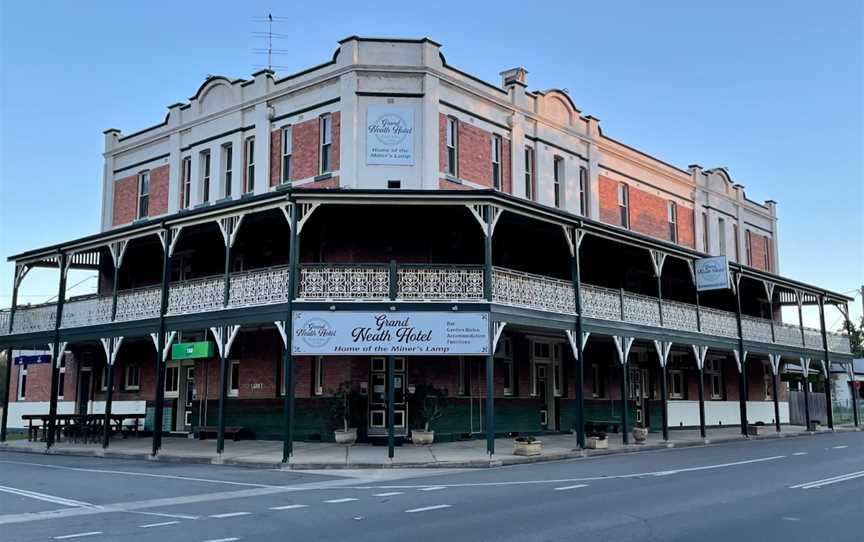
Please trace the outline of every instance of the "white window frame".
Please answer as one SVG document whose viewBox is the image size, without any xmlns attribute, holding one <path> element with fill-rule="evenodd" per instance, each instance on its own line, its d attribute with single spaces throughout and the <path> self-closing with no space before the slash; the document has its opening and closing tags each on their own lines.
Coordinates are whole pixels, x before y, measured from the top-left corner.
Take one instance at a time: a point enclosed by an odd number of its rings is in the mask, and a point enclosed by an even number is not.
<svg viewBox="0 0 864 542">
<path fill-rule="evenodd" d="M 313 378 L 314 386 L 313 395 L 320 396 L 324 394 L 323 356 L 316 356 L 314 359 Z"/>
<path fill-rule="evenodd" d="M 201 152 L 200 156 L 201 166 L 201 199 L 202 203 L 208 203 L 210 200 L 211 176 L 212 159 L 210 151 L 206 150 Z"/>
<path fill-rule="evenodd" d="M 238 397 L 240 389 L 240 360 L 230 360 L 228 370 L 228 378 L 227 397 Z M 234 376 L 234 368 L 237 367 L 237 377 Z"/>
<path fill-rule="evenodd" d="M 329 112 L 319 117 L 319 132 L 320 136 L 319 159 L 319 174 L 324 174 L 332 171 L 332 116 Z"/>
<path fill-rule="evenodd" d="M 448 115 L 446 123 L 446 133 L 447 161 L 447 168 L 446 173 L 454 177 L 458 177 L 458 120 L 454 117 Z"/>
<path fill-rule="evenodd" d="M 181 369 L 180 365 L 167 365 L 166 368 L 164 386 L 164 397 L 169 398 L 179 398 L 179 387 L 180 373 Z M 174 372 L 174 379 L 171 378 L 171 373 Z"/>
<path fill-rule="evenodd" d="M 140 391 L 140 368 L 138 364 L 134 363 L 129 363 L 125 365 L 124 372 L 123 387 L 124 391 Z M 134 379 L 130 378 L 134 374 Z"/>
<path fill-rule="evenodd" d="M 534 182 L 534 171 L 535 155 L 534 148 L 526 145 L 524 148 L 525 164 L 525 189 L 526 199 L 533 201 L 535 197 L 533 184 Z"/>
<path fill-rule="evenodd" d="M 667 217 L 669 240 L 674 243 L 678 243 L 678 233 L 677 228 L 678 222 L 677 203 L 671 200 L 667 202 Z"/>
<path fill-rule="evenodd" d="M 579 171 L 579 196 L 580 214 L 584 216 L 588 216 L 588 200 L 587 196 L 588 174 L 588 169 L 584 166 L 580 166 Z"/>
<path fill-rule="evenodd" d="M 281 154 L 282 172 L 281 180 L 282 184 L 290 183 L 292 170 L 293 140 L 293 129 L 291 125 L 283 126 L 281 133 L 282 137 L 282 150 Z"/>
<path fill-rule="evenodd" d="M 250 193 L 254 192 L 255 182 L 255 140 L 254 136 L 245 139 L 244 146 L 244 150 L 246 173 L 244 193 Z"/>
<path fill-rule="evenodd" d="M 108 364 L 102 366 L 99 377 L 100 391 L 107 392 L 108 382 Z"/>
<path fill-rule="evenodd" d="M 58 377 L 58 381 L 57 396 L 58 400 L 63 400 L 65 396 L 66 364 L 65 355 L 61 354 L 59 357 Z"/>
<path fill-rule="evenodd" d="M 28 370 L 28 364 L 22 364 L 18 366 L 17 398 L 17 400 L 21 401 L 26 400 Z"/>
<path fill-rule="evenodd" d="M 600 367 L 599 363 L 591 363 L 591 370 L 592 398 L 606 398 L 606 392 Z"/>
<path fill-rule="evenodd" d="M 685 383 L 683 371 L 679 369 L 668 370 L 668 375 L 669 383 L 668 381 L 669 398 L 683 400 L 684 398 L 684 385 Z M 674 384 L 676 377 L 679 381 L 679 389 L 676 393 Z"/>
<path fill-rule="evenodd" d="M 229 199 L 232 195 L 233 169 L 233 145 L 230 143 L 226 143 L 222 148 L 222 156 L 223 164 L 222 164 L 224 188 L 224 196 Z"/>
<path fill-rule="evenodd" d="M 720 360 L 716 359 L 710 359 L 705 361 L 705 374 L 709 376 L 709 398 L 712 400 L 722 400 L 724 391 L 722 377 L 722 364 Z M 716 386 L 716 393 L 715 390 L 715 384 Z"/>
<path fill-rule="evenodd" d="M 182 208 L 189 208 L 191 205 L 191 156 L 187 156 L 182 159 L 182 167 L 181 165 L 183 188 L 183 195 Z"/>
<path fill-rule="evenodd" d="M 629 185 L 621 181 L 618 186 L 619 223 L 623 228 L 630 229 L 629 197 Z"/>
<path fill-rule="evenodd" d="M 138 173 L 138 187 L 137 210 L 137 218 L 139 219 L 149 217 L 150 175 L 150 170 L 146 170 Z"/>
<path fill-rule="evenodd" d="M 553 203 L 555 208 L 561 208 L 564 203 L 564 177 L 565 173 L 564 166 L 564 158 L 557 155 L 553 157 Z"/>
<path fill-rule="evenodd" d="M 501 190 L 502 186 L 502 169 L 501 165 L 502 151 L 502 140 L 501 135 L 493 134 L 492 139 L 491 157 L 492 177 L 492 185 L 495 190 Z"/>
</svg>

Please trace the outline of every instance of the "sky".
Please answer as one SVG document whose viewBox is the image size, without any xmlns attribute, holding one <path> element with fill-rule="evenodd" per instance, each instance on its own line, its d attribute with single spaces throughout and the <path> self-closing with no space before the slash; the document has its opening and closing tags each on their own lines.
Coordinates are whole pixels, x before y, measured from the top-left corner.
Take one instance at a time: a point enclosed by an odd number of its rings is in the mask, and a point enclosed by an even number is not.
<svg viewBox="0 0 864 542">
<path fill-rule="evenodd" d="M 846 294 L 864 285 L 864 1 L 795 2 L 553 2 L 464 2 L 390 3 L 329 1 L 327 7 L 299 2 L 165 2 L 152 0 L 145 2 L 0 2 L 0 258 L 0 308 L 10 304 L 14 268 L 4 260 L 9 255 L 98 232 L 101 201 L 103 130 L 112 126 L 128 133 L 163 121 L 169 104 L 188 99 L 210 73 L 247 78 L 267 60 L 252 50 L 265 45 L 254 33 L 266 29 L 259 19 L 269 13 L 282 18 L 273 29 L 285 37 L 274 41 L 276 74 L 289 74 L 331 59 L 339 39 L 352 35 L 388 37 L 429 37 L 441 43 L 448 63 L 497 85 L 500 71 L 519 65 L 527 67 L 529 89 L 566 88 L 581 113 L 599 118 L 604 133 L 680 167 L 695 163 L 708 167 L 725 166 L 751 199 L 778 201 L 780 274 Z M 20 302 L 43 302 L 57 294 L 57 272 L 33 271 L 23 283 Z M 73 294 L 94 292 L 95 281 L 74 273 L 68 282 Z M 860 295 L 852 306 L 854 314 L 862 314 Z M 840 317 L 829 312 L 829 326 Z"/>
</svg>

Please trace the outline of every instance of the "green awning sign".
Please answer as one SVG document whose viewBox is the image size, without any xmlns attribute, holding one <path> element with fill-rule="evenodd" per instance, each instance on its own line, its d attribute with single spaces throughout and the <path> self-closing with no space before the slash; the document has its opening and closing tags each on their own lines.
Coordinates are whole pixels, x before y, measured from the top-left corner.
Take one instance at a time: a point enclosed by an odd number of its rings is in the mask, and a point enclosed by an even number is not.
<svg viewBox="0 0 864 542">
<path fill-rule="evenodd" d="M 180 343 L 172 345 L 172 360 L 194 359 L 209 358 L 213 357 L 214 349 L 214 343 L 210 341 L 198 342 Z"/>
</svg>

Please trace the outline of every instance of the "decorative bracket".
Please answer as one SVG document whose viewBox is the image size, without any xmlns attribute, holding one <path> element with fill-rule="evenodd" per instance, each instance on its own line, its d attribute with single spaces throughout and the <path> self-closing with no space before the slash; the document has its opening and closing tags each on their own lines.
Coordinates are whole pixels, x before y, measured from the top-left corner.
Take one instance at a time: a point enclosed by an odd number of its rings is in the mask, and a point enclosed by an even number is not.
<svg viewBox="0 0 864 542">
<path fill-rule="evenodd" d="M 635 339 L 634 337 L 616 336 L 612 336 L 616 348 L 616 352 L 618 355 L 619 363 L 624 364 L 627 362 L 632 345 Z"/>
<path fill-rule="evenodd" d="M 320 205 L 319 203 L 301 203 L 299 209 L 300 212 L 297 218 L 297 230 L 296 234 L 299 236 L 305 224 L 311 217 L 313 213 Z M 295 213 L 298 209 L 295 205 L 293 208 Z"/>
<path fill-rule="evenodd" d="M 222 234 L 224 243 L 227 248 L 232 248 L 236 239 L 236 237 L 243 220 L 244 214 L 236 214 L 218 219 L 218 225 Z"/>
<path fill-rule="evenodd" d="M 108 364 L 113 366 L 116 360 L 121 344 L 123 343 L 124 337 L 120 336 L 119 337 L 101 338 L 100 341 L 106 356 L 106 361 Z"/>
<path fill-rule="evenodd" d="M 172 331 L 167 334 L 165 343 L 163 349 L 161 353 L 159 353 L 158 346 L 159 333 L 151 333 L 150 336 L 152 340 L 157 351 L 157 354 L 161 354 L 161 360 L 164 364 L 167 361 L 171 346 L 176 336 L 176 331 Z"/>
<path fill-rule="evenodd" d="M 487 204 L 466 204 L 466 206 L 481 226 L 484 236 L 492 237 L 499 218 L 501 214 L 501 209 L 495 205 Z M 488 210 L 485 214 L 483 210 Z"/>
<path fill-rule="evenodd" d="M 502 334 L 505 327 L 508 323 L 499 321 L 497 322 L 493 322 L 493 330 L 494 332 L 491 352 L 493 356 L 497 350 L 497 346 Z"/>
<path fill-rule="evenodd" d="M 695 358 L 696 356 L 697 367 L 701 372 L 704 368 L 704 364 L 709 348 L 708 346 L 693 344 L 695 345 L 691 345 Z"/>
<path fill-rule="evenodd" d="M 652 266 L 654 271 L 655 277 L 660 277 L 662 273 L 663 268 L 667 255 L 665 252 L 660 251 L 652 249 L 649 249 L 650 254 L 652 262 Z"/>
<path fill-rule="evenodd" d="M 743 359 L 737 349 L 733 349 L 732 352 L 736 362 L 737 368 L 738 366 L 739 374 L 743 369 L 743 367 L 746 363 L 746 359 L 749 352 L 745 350 L 743 353 Z"/>
<path fill-rule="evenodd" d="M 26 264 L 19 264 L 21 265 L 16 265 L 14 287 L 17 289 L 25 277 L 29 272 L 32 268 Z"/>
<path fill-rule="evenodd" d="M 232 346 L 241 325 L 229 325 L 225 326 L 211 327 L 210 329 L 217 340 L 217 347 L 219 351 L 220 357 L 225 358 L 229 356 Z M 223 337 L 223 332 L 225 333 Z"/>
<path fill-rule="evenodd" d="M 163 248 L 163 251 L 167 249 L 169 257 L 173 256 L 179 238 L 184 226 L 180 225 L 170 227 L 170 236 L 169 235 L 169 231 L 162 230 L 157 233 Z"/>
<path fill-rule="evenodd" d="M 123 240 L 116 241 L 109 243 L 109 250 L 111 254 L 112 260 L 116 269 L 119 269 L 122 265 L 123 257 L 124 257 L 129 240 L 124 238 Z"/>
<path fill-rule="evenodd" d="M 687 263 L 688 271 L 689 271 L 692 283 L 695 287 L 696 284 L 696 279 L 694 265 L 695 265 L 693 261 L 691 260 L 687 260 L 686 263 Z"/>
<path fill-rule="evenodd" d="M 666 367 L 668 362 L 668 358 L 673 344 L 671 341 L 667 341 L 653 340 L 653 343 L 658 356 L 661 367 Z"/>
<path fill-rule="evenodd" d="M 781 359 L 781 354 L 772 354 L 768 354 L 769 359 L 769 363 L 775 376 L 779 376 L 779 371 Z"/>
<path fill-rule="evenodd" d="M 579 359 L 577 346 L 575 332 L 576 331 L 567 329 L 564 330 L 574 356 L 574 358 Z M 581 344 L 584 354 L 584 349 L 588 339 L 590 332 L 582 332 L 582 344 Z"/>
<path fill-rule="evenodd" d="M 59 368 L 60 364 L 59 355 L 55 355 L 53 342 L 48 344 L 48 349 L 52 357 L 52 360 L 55 368 Z M 65 353 L 66 347 L 68 343 L 64 341 L 58 342 L 59 349 L 59 353 Z"/>
<path fill-rule="evenodd" d="M 764 280 L 762 281 L 768 300 L 769 304 L 772 304 L 773 300 L 773 295 L 775 288 L 776 284 L 770 281 Z"/>
<path fill-rule="evenodd" d="M 278 320 L 273 322 L 274 323 L 279 333 L 283 343 L 283 347 L 287 348 L 287 320 Z"/>
</svg>

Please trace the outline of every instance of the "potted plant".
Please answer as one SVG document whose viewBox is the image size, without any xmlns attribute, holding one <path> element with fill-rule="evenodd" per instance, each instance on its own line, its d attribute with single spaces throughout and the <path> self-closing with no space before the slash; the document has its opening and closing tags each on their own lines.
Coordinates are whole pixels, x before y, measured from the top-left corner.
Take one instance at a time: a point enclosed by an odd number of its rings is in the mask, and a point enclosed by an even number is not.
<svg viewBox="0 0 864 542">
<path fill-rule="evenodd" d="M 606 433 L 602 431 L 593 431 L 587 435 L 586 444 L 586 448 L 593 449 L 608 449 L 608 441 Z"/>
<path fill-rule="evenodd" d="M 523 456 L 535 456 L 541 454 L 542 446 L 542 441 L 532 436 L 521 436 L 514 439 L 514 449 L 513 454 Z"/>
<path fill-rule="evenodd" d="M 431 445 L 434 441 L 434 431 L 432 428 L 435 423 L 444 416 L 447 406 L 445 394 L 444 390 L 437 388 L 432 385 L 422 384 L 417 387 L 414 394 L 414 401 L 415 405 L 418 410 L 420 427 L 412 428 L 411 437 L 412 442 L 416 445 Z"/>
<path fill-rule="evenodd" d="M 640 426 L 633 427 L 633 434 L 634 440 L 636 444 L 643 444 L 646 442 L 648 434 L 648 428 Z"/>
<path fill-rule="evenodd" d="M 330 417 L 336 443 L 341 444 L 351 445 L 355 443 L 357 439 L 357 427 L 349 427 L 349 420 L 351 415 L 351 411 L 350 407 L 353 393 L 349 382 L 344 382 L 339 385 L 337 389 L 332 391 L 329 403 Z"/>
</svg>

